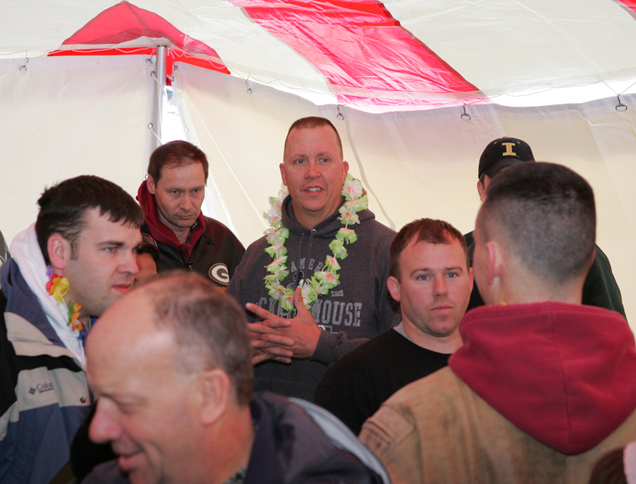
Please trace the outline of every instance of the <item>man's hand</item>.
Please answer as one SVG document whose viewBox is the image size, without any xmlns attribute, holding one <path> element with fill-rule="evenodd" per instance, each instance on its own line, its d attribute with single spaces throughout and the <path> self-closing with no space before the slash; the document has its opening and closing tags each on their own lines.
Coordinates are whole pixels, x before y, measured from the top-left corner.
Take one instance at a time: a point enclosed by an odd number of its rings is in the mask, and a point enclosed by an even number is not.
<svg viewBox="0 0 636 484">
<path fill-rule="evenodd" d="M 297 316 L 291 319 L 286 319 L 279 317 L 264 309 L 252 303 L 245 304 L 247 309 L 263 319 L 262 323 L 252 323 L 250 330 L 254 352 L 253 362 L 257 363 L 271 358 L 276 360 L 289 362 L 291 357 L 298 359 L 305 359 L 312 356 L 316 348 L 321 332 L 310 312 L 304 305 L 300 288 L 296 288 L 293 299 L 297 312 Z M 288 355 L 291 350 L 292 355 Z"/>
<path fill-rule="evenodd" d="M 279 335 L 277 331 L 267 326 L 260 323 L 253 323 L 248 325 L 253 353 L 252 361 L 254 365 L 270 359 L 289 364 L 293 355 L 293 351 L 285 348 L 293 347 L 294 341 L 290 338 Z M 263 335 L 268 335 L 269 341 L 263 339 Z"/>
</svg>

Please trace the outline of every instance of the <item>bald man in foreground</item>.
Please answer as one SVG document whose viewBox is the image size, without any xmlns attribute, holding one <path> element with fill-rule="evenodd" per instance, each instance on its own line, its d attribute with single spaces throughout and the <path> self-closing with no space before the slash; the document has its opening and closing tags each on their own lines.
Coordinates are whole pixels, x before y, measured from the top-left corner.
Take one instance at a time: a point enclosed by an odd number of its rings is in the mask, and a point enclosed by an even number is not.
<svg viewBox="0 0 636 484">
<path fill-rule="evenodd" d="M 250 341 L 242 310 L 234 300 L 217 289 L 200 275 L 182 272 L 160 276 L 136 289 L 103 315 L 87 343 L 88 382 L 98 398 L 97 409 L 88 434 L 97 443 L 110 442 L 119 459 L 98 466 L 83 482 L 182 483 L 190 484 L 320 482 L 374 483 L 382 481 L 376 473 L 365 466 L 352 452 L 357 452 L 376 464 L 378 473 L 384 472 L 376 459 L 359 443 L 349 452 L 334 444 L 332 440 L 303 408 L 280 396 L 265 394 L 252 397 L 253 376 Z"/>
</svg>

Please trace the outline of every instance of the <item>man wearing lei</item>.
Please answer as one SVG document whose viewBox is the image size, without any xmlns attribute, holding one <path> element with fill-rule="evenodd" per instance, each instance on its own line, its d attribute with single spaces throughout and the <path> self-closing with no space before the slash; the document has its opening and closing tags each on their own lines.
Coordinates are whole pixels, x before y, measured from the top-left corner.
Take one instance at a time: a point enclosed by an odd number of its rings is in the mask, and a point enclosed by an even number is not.
<svg viewBox="0 0 636 484">
<path fill-rule="evenodd" d="M 4 484 L 35 484 L 50 482 L 68 463 L 73 436 L 89 412 L 92 397 L 86 383 L 84 345 L 92 320 L 103 313 L 108 306 L 128 292 L 138 271 L 134 252 L 141 239 L 142 211 L 132 197 L 114 183 L 95 176 L 80 176 L 62 182 L 44 191 L 38 202 L 40 209 L 36 222 L 15 237 L 11 245 L 12 258 L 1 267 L 0 321 L 0 481 Z"/>
<path fill-rule="evenodd" d="M 280 166 L 283 185 L 279 198 L 270 198 L 271 209 L 265 214 L 271 225 L 265 236 L 250 245 L 227 290 L 247 309 L 254 356 L 256 391 L 270 391 L 311 400 L 327 366 L 367 340 L 383 332 L 394 324 L 395 316 L 386 285 L 389 269 L 389 248 L 395 232 L 378 222 L 367 206 L 367 196 L 359 181 L 348 175 L 348 163 L 344 161 L 341 140 L 333 124 L 324 118 L 310 117 L 301 119 L 292 124 L 285 141 L 284 161 Z"/>
</svg>

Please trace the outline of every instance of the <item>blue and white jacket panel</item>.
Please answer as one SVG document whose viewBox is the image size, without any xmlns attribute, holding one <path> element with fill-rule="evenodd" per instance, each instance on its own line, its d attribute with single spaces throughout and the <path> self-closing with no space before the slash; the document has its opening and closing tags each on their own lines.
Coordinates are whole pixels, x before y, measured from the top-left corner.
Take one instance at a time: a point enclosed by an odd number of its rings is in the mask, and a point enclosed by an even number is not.
<svg viewBox="0 0 636 484">
<path fill-rule="evenodd" d="M 37 299 L 20 273 L 16 263 L 10 259 L 1 269 L 0 316 L 0 482 L 8 484 L 13 483 L 48 483 L 69 460 L 71 444 L 75 433 L 90 409 L 91 398 L 86 381 L 85 372 L 76 358 L 61 342 L 45 315 Z"/>
</svg>

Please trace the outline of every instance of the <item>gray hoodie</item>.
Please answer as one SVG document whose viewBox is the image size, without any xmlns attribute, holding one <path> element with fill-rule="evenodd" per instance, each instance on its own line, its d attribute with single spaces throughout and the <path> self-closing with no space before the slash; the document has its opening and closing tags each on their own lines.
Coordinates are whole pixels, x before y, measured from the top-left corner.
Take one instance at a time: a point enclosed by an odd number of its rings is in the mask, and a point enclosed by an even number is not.
<svg viewBox="0 0 636 484">
<path fill-rule="evenodd" d="M 357 212 L 361 223 L 352 226 L 359 239 L 347 247 L 348 257 L 340 260 L 339 285 L 313 303 L 311 309 L 312 315 L 323 331 L 311 360 L 295 360 L 289 365 L 271 361 L 260 364 L 255 369 L 255 391 L 270 391 L 311 401 L 327 366 L 367 340 L 394 326 L 396 314 L 392 307 L 386 283 L 389 271 L 389 247 L 396 233 L 375 220 L 374 214 L 369 210 Z M 285 245 L 287 249 L 287 266 L 290 273 L 282 283 L 287 287 L 295 288 L 301 279 L 307 280 L 316 271 L 322 270 L 327 255 L 332 255 L 329 245 L 342 225 L 338 219 L 338 211 L 312 229 L 305 228 L 295 218 L 289 195 L 283 202 L 282 211 L 283 223 L 290 233 Z M 228 287 L 228 293 L 236 298 L 243 307 L 248 302 L 255 303 L 273 313 L 283 317 L 294 317 L 280 308 L 280 303 L 269 296 L 263 280 L 267 273 L 265 268 L 273 259 L 264 251 L 268 244 L 264 236 L 249 246 Z M 252 313 L 247 313 L 248 321 L 253 322 L 257 320 Z"/>
</svg>

